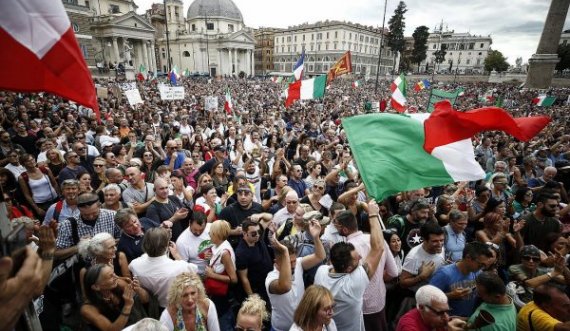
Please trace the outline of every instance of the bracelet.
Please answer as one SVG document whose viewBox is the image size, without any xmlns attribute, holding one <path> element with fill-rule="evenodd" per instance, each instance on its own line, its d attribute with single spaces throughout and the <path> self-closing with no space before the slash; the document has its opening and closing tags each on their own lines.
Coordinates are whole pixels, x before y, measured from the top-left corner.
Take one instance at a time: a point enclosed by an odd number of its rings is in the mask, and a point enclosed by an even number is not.
<svg viewBox="0 0 570 331">
<path fill-rule="evenodd" d="M 129 317 L 131 312 L 126 313 L 125 314 L 122 310 L 120 314 L 123 316 Z"/>
<path fill-rule="evenodd" d="M 54 258 L 54 253 L 42 253 L 41 255 L 41 259 L 44 260 L 53 260 Z"/>
<path fill-rule="evenodd" d="M 370 213 L 369 218 L 374 217 L 375 217 L 379 218 L 379 215 L 377 214 L 371 214 Z"/>
</svg>

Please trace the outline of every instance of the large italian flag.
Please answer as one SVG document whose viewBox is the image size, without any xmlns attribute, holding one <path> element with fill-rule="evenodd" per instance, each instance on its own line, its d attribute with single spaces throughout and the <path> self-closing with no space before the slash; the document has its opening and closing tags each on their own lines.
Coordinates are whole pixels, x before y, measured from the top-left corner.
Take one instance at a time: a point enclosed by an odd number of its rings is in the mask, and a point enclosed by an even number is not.
<svg viewBox="0 0 570 331">
<path fill-rule="evenodd" d="M 286 96 L 285 106 L 288 107 L 296 100 L 306 100 L 322 98 L 324 96 L 327 78 L 326 74 L 309 79 L 305 80 L 300 80 L 290 84 L 285 94 Z"/>
<path fill-rule="evenodd" d="M 37 92 L 44 91 L 53 93 L 93 109 L 99 119 L 99 112 L 95 87 L 63 5 L 62 1 L 30 0 L 7 0 L 0 3 L 0 63 L 2 70 L 0 77 L 0 88 L 10 90 L 28 92 Z"/>
<path fill-rule="evenodd" d="M 462 181 L 471 181 L 485 178 L 485 173 L 475 159 L 471 137 L 478 132 L 488 130 L 503 130 L 520 140 L 526 141 L 532 138 L 549 123 L 550 118 L 545 116 L 514 119 L 502 109 L 493 107 L 485 108 L 464 112 L 456 112 L 448 101 L 441 101 L 435 105 L 434 113 L 410 114 L 367 114 L 344 119 L 343 124 L 360 173 L 369 194 L 377 200 L 381 200 L 398 192 Z"/>
<path fill-rule="evenodd" d="M 537 105 L 538 106 L 543 106 L 545 107 L 552 106 L 556 100 L 556 97 L 543 95 L 540 95 L 532 100 L 532 103 Z"/>
</svg>

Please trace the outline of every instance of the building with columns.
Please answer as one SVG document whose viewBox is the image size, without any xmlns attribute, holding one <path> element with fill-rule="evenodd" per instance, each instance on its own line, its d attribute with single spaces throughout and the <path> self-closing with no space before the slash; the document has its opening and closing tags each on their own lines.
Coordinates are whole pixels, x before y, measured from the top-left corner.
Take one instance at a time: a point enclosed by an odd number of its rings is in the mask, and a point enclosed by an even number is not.
<svg viewBox="0 0 570 331">
<path fill-rule="evenodd" d="M 436 29 L 429 35 L 427 45 L 428 46 L 426 59 L 420 65 L 420 71 L 425 71 L 436 68 L 436 71 L 453 73 L 457 70 L 458 73 L 483 73 L 484 69 L 484 61 L 491 49 L 492 40 L 491 36 L 472 35 L 471 33 L 456 33 L 453 31 L 443 30 L 443 23 Z M 441 49 L 443 44 L 446 49 L 446 53 L 444 62 L 438 65 L 435 60 L 435 52 Z"/>
<path fill-rule="evenodd" d="M 187 12 L 187 18 L 183 16 L 183 3 L 179 0 L 166 0 L 166 8 L 160 4 L 156 4 L 146 13 L 157 33 L 156 39 L 158 53 L 157 64 L 160 70 L 164 72 L 169 71 L 168 52 L 170 56 L 170 65 L 177 67 L 180 72 L 187 69 L 191 72 L 208 74 L 212 76 L 225 75 L 237 75 L 242 72 L 246 75 L 254 75 L 254 55 L 255 41 L 251 30 L 244 25 L 242 14 L 232 0 L 193 0 Z M 170 52 L 166 51 L 167 45 L 167 34 Z M 166 21 L 163 19 L 166 12 Z"/>
<path fill-rule="evenodd" d="M 327 73 L 331 66 L 347 51 L 351 51 L 352 58 L 353 74 L 361 75 L 367 78 L 377 74 L 378 62 L 382 29 L 350 22 L 340 21 L 330 21 L 326 20 L 310 24 L 306 23 L 274 32 L 274 70 L 281 72 L 290 72 L 304 50 L 306 55 L 305 60 L 305 73 L 309 76 Z M 394 53 L 386 46 L 383 50 L 382 61 L 380 67 L 380 74 L 386 74 L 392 70 L 394 63 Z M 384 30 L 385 38 L 388 32 Z M 383 42 L 386 44 L 386 37 Z"/>
<path fill-rule="evenodd" d="M 147 19 L 135 13 L 137 6 L 133 0 L 62 0 L 71 22 L 81 49 L 89 67 L 94 70 L 98 67 L 104 67 L 115 66 L 122 62 L 127 67 L 139 68 L 141 64 L 149 71 L 156 71 L 155 33 L 154 29 Z"/>
</svg>

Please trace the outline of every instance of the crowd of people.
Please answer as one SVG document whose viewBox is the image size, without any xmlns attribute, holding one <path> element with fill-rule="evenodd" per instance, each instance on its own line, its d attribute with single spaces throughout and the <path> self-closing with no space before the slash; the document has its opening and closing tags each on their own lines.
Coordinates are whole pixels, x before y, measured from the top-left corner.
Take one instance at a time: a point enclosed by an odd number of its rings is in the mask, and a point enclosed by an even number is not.
<svg viewBox="0 0 570 331">
<path fill-rule="evenodd" d="M 184 100 L 161 101 L 157 80 L 136 82 L 144 103 L 131 107 L 116 81 L 99 81 L 95 84 L 109 93 L 100 99 L 100 122 L 91 110 L 46 93 L 28 94 L 0 91 L 0 184 L 11 225 L 25 224 L 29 242 L 21 268 L 6 257 L 0 260 L 0 316 L 15 316 L 0 323 L 0 330 L 11 330 L 19 317 L 16 311 L 32 300 L 43 330 L 222 330 L 274 331 L 395 330 L 570 330 L 570 260 L 570 209 L 567 192 L 570 184 L 570 138 L 567 101 L 570 89 L 552 89 L 546 92 L 558 98 L 552 108 L 535 107 L 531 101 L 539 92 L 524 90 L 513 84 L 464 83 L 460 85 L 433 82 L 432 87 L 451 91 L 461 87 L 465 89 L 454 105 L 459 112 L 499 103 L 514 116 L 549 115 L 553 122 L 531 141 L 523 143 L 501 132 L 483 132 L 472 138 L 476 158 L 488 175 L 484 180 L 421 188 L 377 201 L 368 195 L 351 151 L 360 147 L 349 144 L 341 119 L 377 110 L 369 104 L 389 98 L 388 81 L 381 81 L 377 93 L 371 81 L 354 89 L 350 79 L 339 78 L 330 83 L 323 100 L 298 101 L 286 110 L 281 93 L 285 86 L 265 79 L 190 78 L 179 81 L 186 91 Z M 410 110 L 425 111 L 430 94 L 429 89 L 407 94 Z M 219 110 L 205 109 L 205 97 L 219 97 Z M 230 89 L 233 106 L 230 112 L 223 109 L 225 90 Z"/>
</svg>

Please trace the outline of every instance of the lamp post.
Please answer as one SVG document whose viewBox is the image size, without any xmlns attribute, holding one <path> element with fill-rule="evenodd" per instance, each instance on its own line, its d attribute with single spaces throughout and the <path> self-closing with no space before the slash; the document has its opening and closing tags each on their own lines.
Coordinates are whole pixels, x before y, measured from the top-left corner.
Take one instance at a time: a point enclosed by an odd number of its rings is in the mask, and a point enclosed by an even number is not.
<svg viewBox="0 0 570 331">
<path fill-rule="evenodd" d="M 384 34 L 385 22 L 386 14 L 387 0 L 384 1 L 383 24 L 382 22 L 381 38 L 379 48 L 379 52 L 377 68 L 376 72 L 375 85 L 375 93 L 377 93 L 379 76 L 381 64 L 384 38 Z"/>
<path fill-rule="evenodd" d="M 168 72 L 170 72 L 172 70 L 171 65 L 170 48 L 169 43 L 169 36 L 167 12 L 166 0 L 163 1 L 164 4 L 165 26 L 167 50 L 166 49 L 167 55 L 167 56 Z"/>
<path fill-rule="evenodd" d="M 458 59 L 456 66 L 454 78 L 454 83 L 453 81 L 454 85 L 456 83 L 457 73 L 458 75 L 459 65 L 460 65 L 462 52 L 460 50 L 459 54 Z"/>
</svg>

